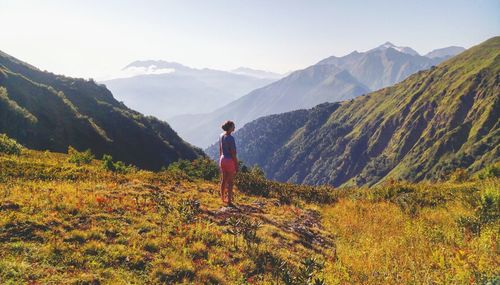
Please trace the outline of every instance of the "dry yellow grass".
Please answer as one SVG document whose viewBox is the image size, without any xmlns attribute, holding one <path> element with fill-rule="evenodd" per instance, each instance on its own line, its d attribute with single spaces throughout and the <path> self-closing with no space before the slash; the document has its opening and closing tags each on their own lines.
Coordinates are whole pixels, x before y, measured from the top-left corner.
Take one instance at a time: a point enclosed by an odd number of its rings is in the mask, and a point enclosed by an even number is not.
<svg viewBox="0 0 500 285">
<path fill-rule="evenodd" d="M 218 183 L 183 176 L 178 173 L 162 172 L 156 173 L 133 170 L 123 175 L 103 170 L 100 161 L 93 160 L 90 164 L 76 165 L 68 161 L 68 155 L 24 150 L 21 155 L 0 155 L 0 284 L 150 284 L 154 283 L 215 284 L 302 284 L 308 280 L 305 276 L 311 272 L 310 282 L 323 280 L 324 284 L 478 284 L 499 281 L 498 223 L 498 177 L 474 182 L 408 185 L 404 184 L 385 185 L 375 189 L 336 190 L 339 200 L 328 204 L 318 204 L 292 199 L 292 204 L 282 204 L 278 198 L 268 198 L 236 192 L 238 211 L 224 211 L 218 195 Z M 482 221 L 480 233 L 471 232 L 471 225 L 456 222 L 461 218 L 482 216 L 490 219 Z M 484 197 L 493 197 L 493 207 L 484 212 Z M 254 221 L 260 222 L 253 236 L 249 225 Z M 307 267 L 307 258 L 316 262 L 309 273 Z M 231 218 L 240 220 L 238 225 L 232 225 Z"/>
</svg>

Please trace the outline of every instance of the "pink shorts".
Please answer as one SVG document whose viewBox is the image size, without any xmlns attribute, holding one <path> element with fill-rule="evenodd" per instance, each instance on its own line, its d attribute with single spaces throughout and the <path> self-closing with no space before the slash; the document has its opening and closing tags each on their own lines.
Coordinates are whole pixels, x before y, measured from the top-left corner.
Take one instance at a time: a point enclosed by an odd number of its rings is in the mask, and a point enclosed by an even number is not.
<svg viewBox="0 0 500 285">
<path fill-rule="evenodd" d="M 230 158 L 225 158 L 221 156 L 220 160 L 219 161 L 219 165 L 222 172 L 226 172 L 235 173 L 236 171 L 234 160 Z"/>
</svg>

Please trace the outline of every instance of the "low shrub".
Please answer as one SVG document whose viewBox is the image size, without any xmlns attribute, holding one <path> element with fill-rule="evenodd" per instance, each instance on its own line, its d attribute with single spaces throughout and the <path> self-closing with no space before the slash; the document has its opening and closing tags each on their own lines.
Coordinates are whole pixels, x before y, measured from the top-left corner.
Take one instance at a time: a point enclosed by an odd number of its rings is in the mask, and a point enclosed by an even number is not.
<svg viewBox="0 0 500 285">
<path fill-rule="evenodd" d="M 105 170 L 117 173 L 125 174 L 134 171 L 135 169 L 134 167 L 130 165 L 126 165 L 121 161 L 119 161 L 113 162 L 113 159 L 111 155 L 108 155 L 104 154 L 102 158 L 102 166 Z"/>
<path fill-rule="evenodd" d="M 498 164 L 495 164 L 488 166 L 478 173 L 477 177 L 482 180 L 484 179 L 491 178 L 499 178 L 500 176 L 500 163 L 496 163 Z"/>
<path fill-rule="evenodd" d="M 480 204 L 476 211 L 479 221 L 484 225 L 497 223 L 500 218 L 500 192 L 496 189 L 486 189 L 488 190 L 481 194 L 480 199 Z"/>
<path fill-rule="evenodd" d="M 192 222 L 196 220 L 196 216 L 199 214 L 200 210 L 200 203 L 198 200 L 194 199 L 182 199 L 176 207 L 178 214 L 182 222 L 188 223 Z"/>
<path fill-rule="evenodd" d="M 92 150 L 88 149 L 82 152 L 80 152 L 75 149 L 71 146 L 69 146 L 68 149 L 68 153 L 69 157 L 68 158 L 68 162 L 73 163 L 77 165 L 88 164 L 90 164 L 94 158 L 94 156 L 91 151 Z"/>
<path fill-rule="evenodd" d="M 241 192 L 259 196 L 277 198 L 283 204 L 290 204 L 297 200 L 302 200 L 307 202 L 322 203 L 331 203 L 337 201 L 338 197 L 338 190 L 326 185 L 318 186 L 302 185 L 272 181 L 265 178 L 262 171 L 255 167 L 253 167 L 246 171 L 242 171 L 237 174 L 235 180 L 235 184 Z"/>
<path fill-rule="evenodd" d="M 458 168 L 451 173 L 449 177 L 449 181 L 454 182 L 464 182 L 469 180 L 469 176 L 468 172 L 464 169 L 462 168 Z"/>
<path fill-rule="evenodd" d="M 23 146 L 19 144 L 13 139 L 9 138 L 8 136 L 4 134 L 0 134 L 0 153 L 11 154 L 17 155 L 21 154 L 21 152 L 23 148 Z"/>
<path fill-rule="evenodd" d="M 202 157 L 192 161 L 186 160 L 180 160 L 176 162 L 172 163 L 168 166 L 167 171 L 175 173 L 178 172 L 182 173 L 186 175 L 192 179 L 202 179 L 206 180 L 211 181 L 217 180 L 219 176 L 219 171 L 218 167 L 215 162 L 208 158 Z"/>
</svg>

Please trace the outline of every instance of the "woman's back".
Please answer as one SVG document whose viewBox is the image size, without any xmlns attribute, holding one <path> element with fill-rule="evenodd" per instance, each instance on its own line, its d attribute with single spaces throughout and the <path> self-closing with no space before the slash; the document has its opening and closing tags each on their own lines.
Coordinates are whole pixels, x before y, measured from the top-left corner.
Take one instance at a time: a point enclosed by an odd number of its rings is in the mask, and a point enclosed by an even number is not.
<svg viewBox="0 0 500 285">
<path fill-rule="evenodd" d="M 219 143 L 221 144 L 222 152 L 222 156 L 225 158 L 232 158 L 231 151 L 232 150 L 236 150 L 236 148 L 235 141 L 233 136 L 229 134 L 229 135 L 222 133 L 220 136 Z"/>
</svg>

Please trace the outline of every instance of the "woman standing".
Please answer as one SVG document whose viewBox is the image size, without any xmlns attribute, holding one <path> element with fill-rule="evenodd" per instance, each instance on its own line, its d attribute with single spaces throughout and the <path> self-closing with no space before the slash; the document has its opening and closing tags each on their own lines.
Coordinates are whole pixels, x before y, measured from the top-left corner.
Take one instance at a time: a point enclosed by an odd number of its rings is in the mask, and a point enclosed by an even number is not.
<svg viewBox="0 0 500 285">
<path fill-rule="evenodd" d="M 235 126 L 234 122 L 230 121 L 225 121 L 221 128 L 225 131 L 220 135 L 219 141 L 219 145 L 220 157 L 219 163 L 221 174 L 221 181 L 220 192 L 222 200 L 228 206 L 233 206 L 232 199 L 233 201 L 233 180 L 236 173 L 238 169 L 238 162 L 236 152 L 236 146 L 234 138 L 230 133 L 234 132 Z"/>
</svg>

